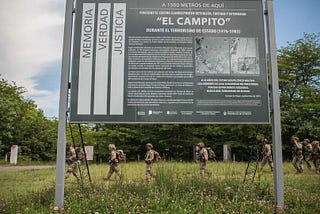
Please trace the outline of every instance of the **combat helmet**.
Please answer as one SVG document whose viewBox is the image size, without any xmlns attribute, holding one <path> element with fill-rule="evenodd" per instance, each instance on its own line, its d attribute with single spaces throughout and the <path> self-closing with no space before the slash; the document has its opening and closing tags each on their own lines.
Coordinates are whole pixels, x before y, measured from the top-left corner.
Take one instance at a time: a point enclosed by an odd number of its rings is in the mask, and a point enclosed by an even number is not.
<svg viewBox="0 0 320 214">
<path fill-rule="evenodd" d="M 150 147 L 152 150 L 153 146 L 151 143 L 148 143 L 147 142 L 146 147 Z"/>
<path fill-rule="evenodd" d="M 310 142 L 311 141 L 307 138 L 305 138 L 303 142 L 306 144 L 309 144 Z"/>
<path fill-rule="evenodd" d="M 109 144 L 108 147 L 109 149 L 116 150 L 116 148 L 115 144 Z"/>
<path fill-rule="evenodd" d="M 200 148 L 204 148 L 205 146 L 205 144 L 201 141 L 199 142 L 198 143 L 198 147 Z"/>
</svg>

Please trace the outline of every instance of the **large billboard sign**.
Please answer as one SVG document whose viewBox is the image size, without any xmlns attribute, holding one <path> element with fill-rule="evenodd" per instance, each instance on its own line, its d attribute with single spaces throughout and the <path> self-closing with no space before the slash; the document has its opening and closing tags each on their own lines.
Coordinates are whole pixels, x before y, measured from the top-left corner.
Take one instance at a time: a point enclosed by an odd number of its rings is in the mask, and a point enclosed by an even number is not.
<svg viewBox="0 0 320 214">
<path fill-rule="evenodd" d="M 267 81 L 263 10 L 262 0 L 229 0 L 218 1 L 210 0 L 198 0 L 194 1 L 178 0 L 173 1 L 165 0 L 77 0 L 73 50 L 71 102 L 71 122 L 167 123 L 269 123 L 268 81 Z"/>
</svg>

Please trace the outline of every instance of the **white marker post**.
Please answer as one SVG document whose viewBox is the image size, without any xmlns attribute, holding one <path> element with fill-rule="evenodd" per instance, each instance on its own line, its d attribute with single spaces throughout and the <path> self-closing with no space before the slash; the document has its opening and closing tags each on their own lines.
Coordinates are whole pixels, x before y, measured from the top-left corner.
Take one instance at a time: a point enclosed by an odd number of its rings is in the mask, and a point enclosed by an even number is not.
<svg viewBox="0 0 320 214">
<path fill-rule="evenodd" d="M 10 160 L 10 164 L 15 164 L 15 165 L 17 164 L 18 156 L 18 145 L 12 145 L 11 147 Z"/>
<path fill-rule="evenodd" d="M 85 146 L 85 150 L 86 158 L 88 161 L 93 161 L 94 153 L 94 146 Z"/>
<path fill-rule="evenodd" d="M 69 71 L 70 67 L 71 42 L 72 34 L 73 9 L 74 2 L 73 0 L 66 0 L 65 22 L 64 27 L 63 51 L 62 58 L 62 63 L 60 92 L 59 111 L 58 134 L 57 150 L 56 165 L 56 176 L 55 199 L 55 206 L 62 209 L 64 202 L 64 175 L 65 165 L 66 143 L 66 118 L 68 98 Z"/>
<path fill-rule="evenodd" d="M 266 0 L 265 4 L 266 6 L 266 10 L 265 14 L 267 23 L 266 22 L 268 40 L 269 64 L 270 73 L 272 109 L 272 132 L 273 140 L 272 138 L 273 145 L 274 169 L 274 180 L 275 200 L 277 208 L 282 209 L 284 206 L 284 193 L 283 170 L 282 148 L 281 127 L 280 102 L 279 91 L 278 75 L 277 56 L 276 43 L 275 30 L 274 15 L 273 4 L 273 0 Z"/>
</svg>

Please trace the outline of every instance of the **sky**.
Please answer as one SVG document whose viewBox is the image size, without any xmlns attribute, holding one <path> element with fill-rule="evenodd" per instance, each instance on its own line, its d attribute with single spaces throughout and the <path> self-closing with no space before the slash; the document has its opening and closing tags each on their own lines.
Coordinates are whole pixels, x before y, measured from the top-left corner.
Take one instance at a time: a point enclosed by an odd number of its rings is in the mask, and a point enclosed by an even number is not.
<svg viewBox="0 0 320 214">
<path fill-rule="evenodd" d="M 64 16 L 65 0 L 0 0 L 0 71 L 1 77 L 7 80 L 16 82 L 17 85 L 25 87 L 27 91 L 24 97 L 34 100 L 38 107 L 43 110 L 47 117 L 58 117 L 59 90 L 61 66 L 62 47 Z M 303 33 L 315 33 L 320 32 L 320 15 L 319 11 L 320 5 L 320 0 L 274 0 L 277 46 L 278 48 L 286 46 L 287 42 L 292 42 L 303 37 Z"/>
</svg>

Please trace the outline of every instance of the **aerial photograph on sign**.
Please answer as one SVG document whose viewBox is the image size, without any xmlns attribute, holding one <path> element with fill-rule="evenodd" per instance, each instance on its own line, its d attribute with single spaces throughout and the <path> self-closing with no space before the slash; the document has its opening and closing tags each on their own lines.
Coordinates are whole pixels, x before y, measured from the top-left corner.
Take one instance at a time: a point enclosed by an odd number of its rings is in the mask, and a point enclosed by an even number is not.
<svg viewBox="0 0 320 214">
<path fill-rule="evenodd" d="M 217 74 L 215 75 L 223 74 L 230 75 L 231 73 L 230 66 L 230 62 L 229 55 L 230 57 L 229 48 L 229 39 L 225 38 L 211 37 L 213 38 L 196 37 L 195 41 L 196 41 L 195 59 L 196 63 L 196 75 L 208 75 Z"/>
<path fill-rule="evenodd" d="M 231 66 L 231 73 L 235 75 L 241 75 L 239 74 L 248 75 L 259 75 L 259 70 L 260 70 L 259 66 L 258 41 L 256 38 L 233 38 L 232 37 L 230 46 Z"/>
</svg>

